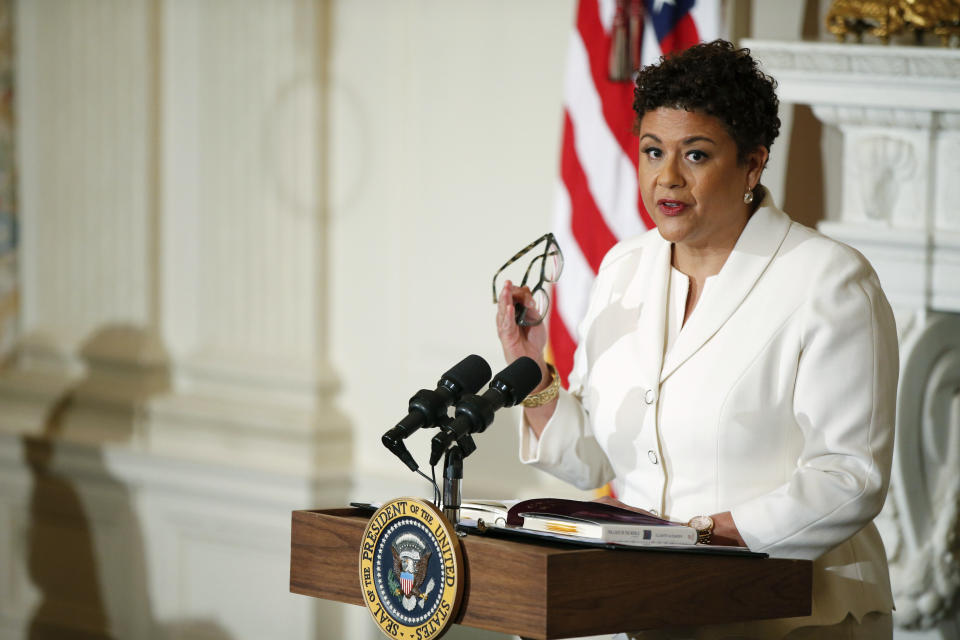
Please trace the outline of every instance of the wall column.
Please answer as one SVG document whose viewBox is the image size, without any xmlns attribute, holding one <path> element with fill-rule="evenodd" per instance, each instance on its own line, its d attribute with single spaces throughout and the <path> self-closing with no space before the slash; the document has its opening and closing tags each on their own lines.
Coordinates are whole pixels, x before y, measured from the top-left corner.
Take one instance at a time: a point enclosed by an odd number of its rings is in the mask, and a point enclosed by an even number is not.
<svg viewBox="0 0 960 640">
<path fill-rule="evenodd" d="M 288 593 L 289 510 L 345 503 L 352 484 L 350 429 L 332 403 L 338 384 L 327 354 L 326 79 L 328 3 L 311 0 L 211 1 L 175 0 L 103 0 L 87 3 L 24 0 L 17 4 L 17 140 L 22 230 L 20 334 L 13 362 L 0 373 L 0 551 L 8 577 L 0 586 L 0 637 L 23 637 L 36 631 L 97 637 L 312 638 L 323 632 L 346 638 L 341 623 L 351 612 Z"/>
</svg>

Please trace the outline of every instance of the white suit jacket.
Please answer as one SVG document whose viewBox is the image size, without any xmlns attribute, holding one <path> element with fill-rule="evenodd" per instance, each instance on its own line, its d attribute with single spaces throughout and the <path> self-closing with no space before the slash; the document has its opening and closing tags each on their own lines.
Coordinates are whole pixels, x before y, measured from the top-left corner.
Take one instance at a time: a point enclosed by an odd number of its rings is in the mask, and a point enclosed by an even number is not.
<svg viewBox="0 0 960 640">
<path fill-rule="evenodd" d="M 814 616 L 778 620 L 761 626 L 767 636 L 801 625 L 838 623 L 850 611 L 859 618 L 870 611 L 890 611 L 893 605 L 883 544 L 871 521 L 883 505 L 889 480 L 898 366 L 898 347 L 893 316 L 872 267 L 858 252 L 797 223 L 775 207 L 768 195 L 749 221 L 720 273 L 706 290 L 667 353 L 663 354 L 671 247 L 655 230 L 619 244 L 606 255 L 595 282 L 570 378 L 570 392 L 561 392 L 556 411 L 538 441 L 528 426 L 521 426 L 521 458 L 579 487 L 592 489 L 612 480 L 622 500 L 677 521 L 729 510 L 748 547 L 777 557 L 814 559 Z"/>
</svg>

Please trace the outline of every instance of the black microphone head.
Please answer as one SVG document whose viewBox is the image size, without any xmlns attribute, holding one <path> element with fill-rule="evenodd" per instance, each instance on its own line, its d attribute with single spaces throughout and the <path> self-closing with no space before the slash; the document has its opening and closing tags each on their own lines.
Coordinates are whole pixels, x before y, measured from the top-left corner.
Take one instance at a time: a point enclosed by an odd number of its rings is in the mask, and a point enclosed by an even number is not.
<svg viewBox="0 0 960 640">
<path fill-rule="evenodd" d="M 509 399 L 509 403 L 503 406 L 513 406 L 520 403 L 542 380 L 542 373 L 538 364 L 529 357 L 523 356 L 516 360 L 507 367 L 497 374 L 490 386 L 505 394 Z"/>
<path fill-rule="evenodd" d="M 483 358 L 475 354 L 471 354 L 455 365 L 443 375 L 437 386 L 448 386 L 444 383 L 453 382 L 459 389 L 459 393 L 473 394 L 478 392 L 480 388 L 490 380 L 492 373 L 490 366 Z"/>
</svg>

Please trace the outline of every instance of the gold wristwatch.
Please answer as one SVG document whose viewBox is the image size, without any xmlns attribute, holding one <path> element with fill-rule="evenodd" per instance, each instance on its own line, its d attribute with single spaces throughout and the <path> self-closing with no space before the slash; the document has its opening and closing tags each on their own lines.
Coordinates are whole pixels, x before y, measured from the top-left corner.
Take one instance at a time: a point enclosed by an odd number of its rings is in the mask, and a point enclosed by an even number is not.
<svg viewBox="0 0 960 640">
<path fill-rule="evenodd" d="M 714 521 L 710 516 L 698 515 L 689 520 L 688 525 L 696 530 L 697 534 L 697 544 L 709 544 L 714 527 Z"/>
</svg>

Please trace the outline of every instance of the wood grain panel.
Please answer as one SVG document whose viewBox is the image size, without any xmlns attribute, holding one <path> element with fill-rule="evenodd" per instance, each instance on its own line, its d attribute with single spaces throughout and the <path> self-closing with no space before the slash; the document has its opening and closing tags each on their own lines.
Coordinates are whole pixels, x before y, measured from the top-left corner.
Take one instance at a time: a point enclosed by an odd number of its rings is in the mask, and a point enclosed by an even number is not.
<svg viewBox="0 0 960 640">
<path fill-rule="evenodd" d="M 573 555 L 558 555 L 550 558 L 547 637 L 563 637 L 554 633 L 581 635 L 686 625 L 698 625 L 809 614 L 812 583 L 811 564 L 805 561 L 698 555 L 684 553 L 587 550 Z"/>
<path fill-rule="evenodd" d="M 334 509 L 323 512 L 293 511 L 291 545 L 291 592 L 363 606 L 358 569 L 360 541 L 367 521 L 357 509 Z"/>
</svg>

